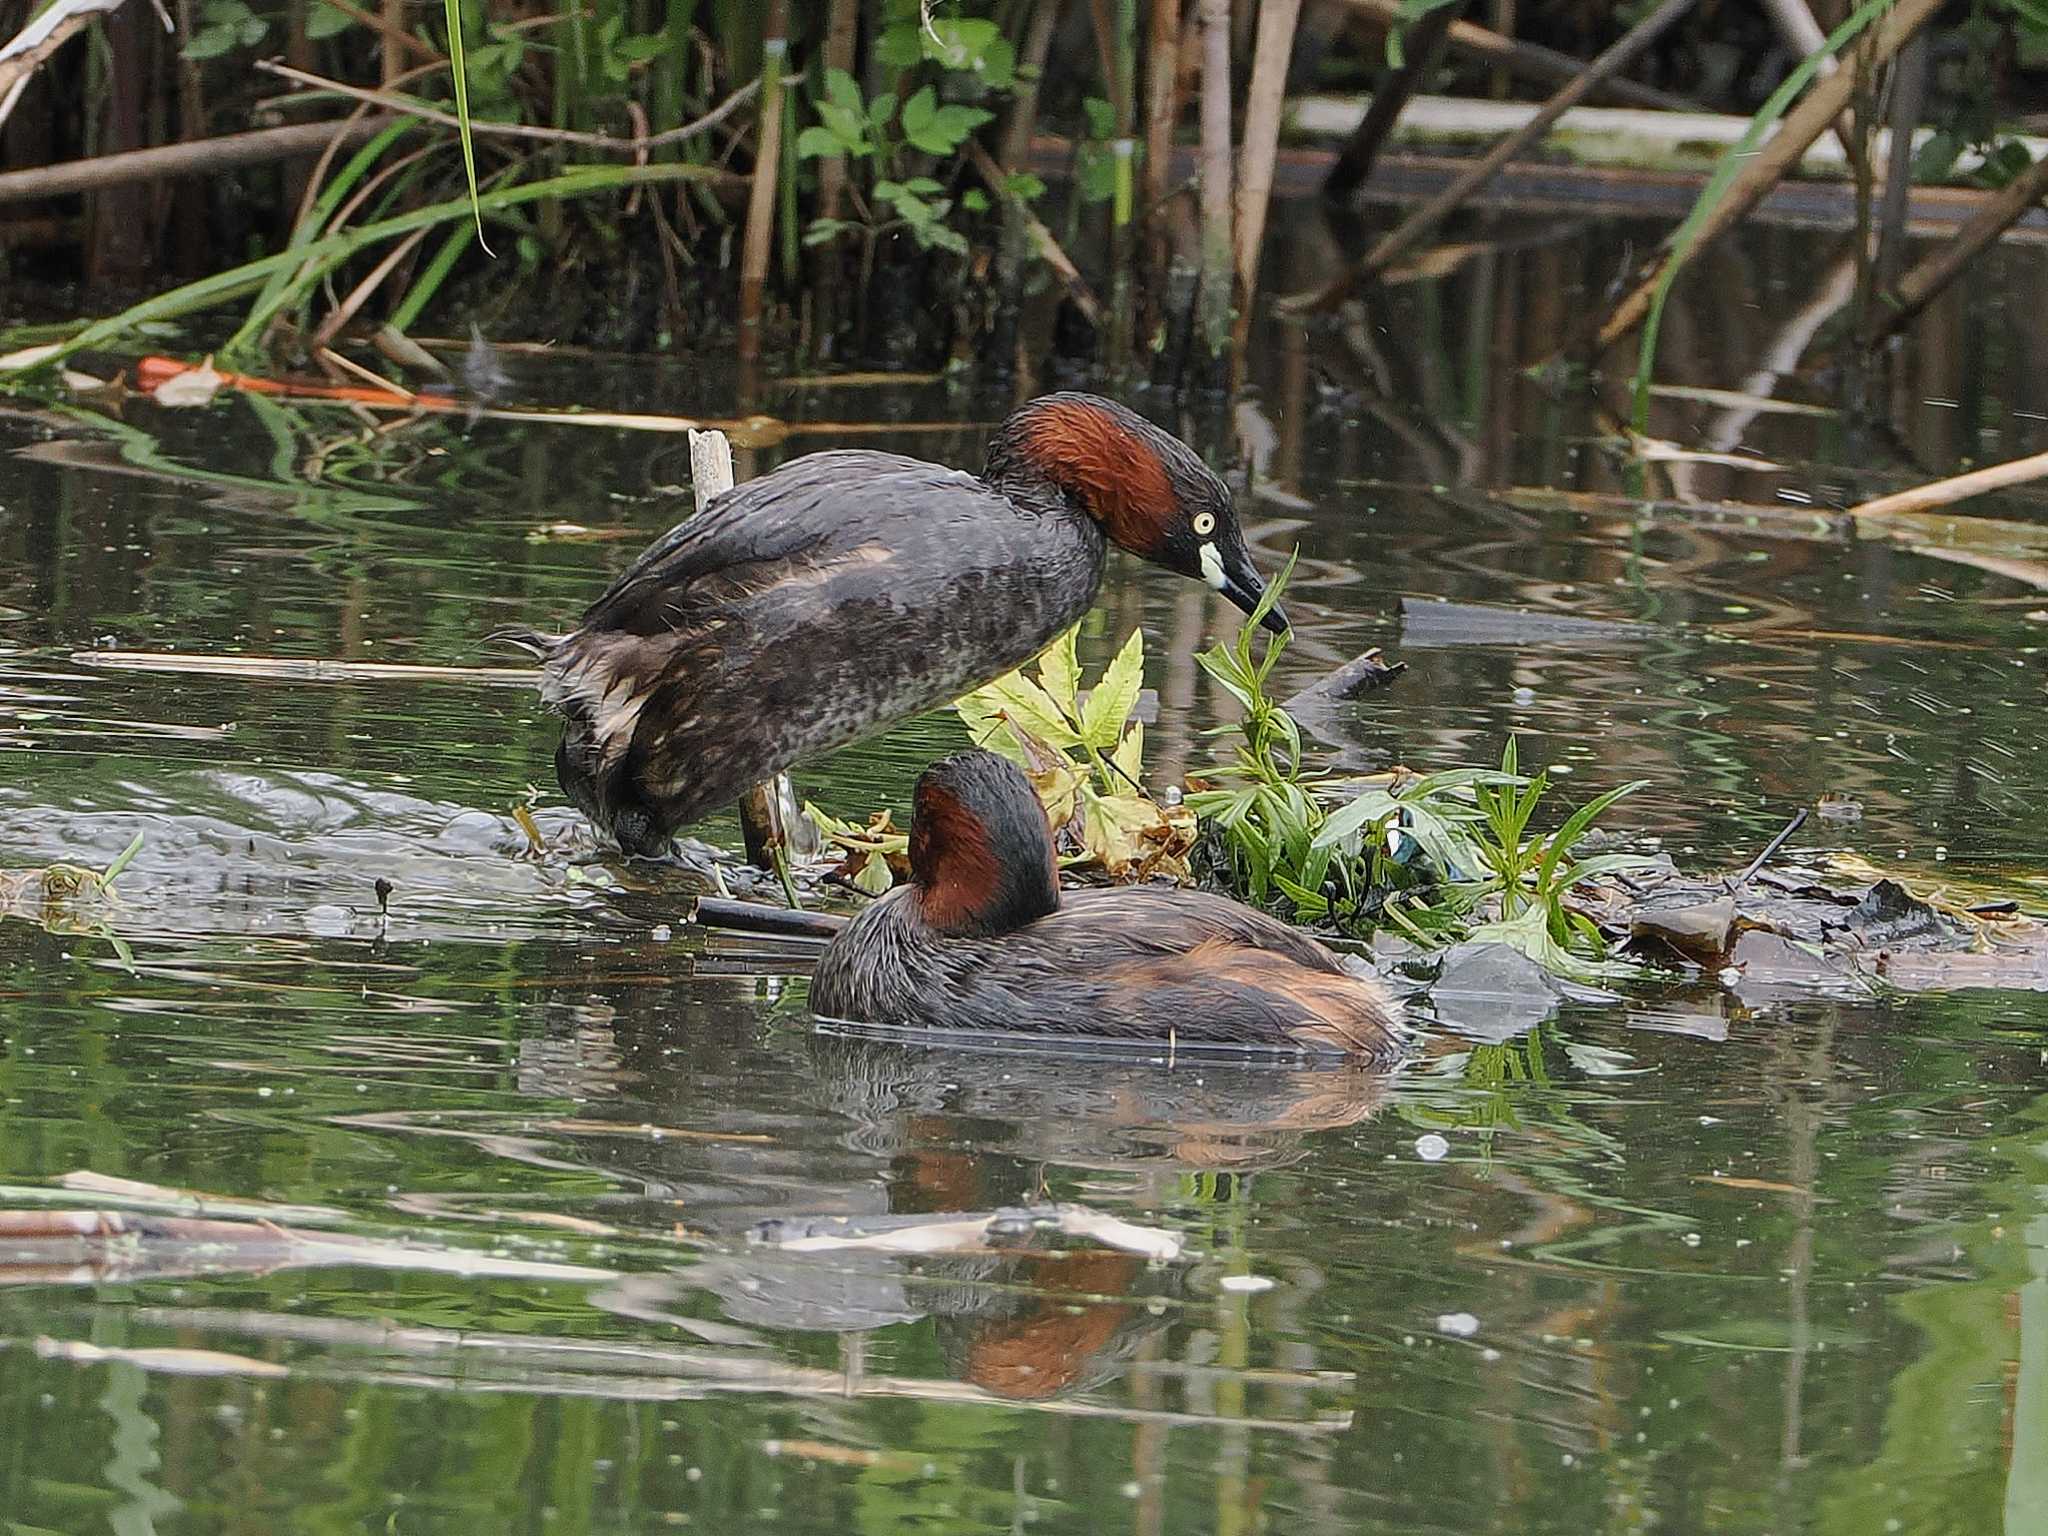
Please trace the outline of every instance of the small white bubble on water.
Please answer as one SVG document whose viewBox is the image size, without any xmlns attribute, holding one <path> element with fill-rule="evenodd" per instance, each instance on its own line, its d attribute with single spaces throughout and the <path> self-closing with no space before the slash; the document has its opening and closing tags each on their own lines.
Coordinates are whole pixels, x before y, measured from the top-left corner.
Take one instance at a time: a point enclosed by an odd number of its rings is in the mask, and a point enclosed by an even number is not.
<svg viewBox="0 0 2048 1536">
<path fill-rule="evenodd" d="M 1142 1494 L 1142 1486 L 1138 1481 L 1132 1480 L 1124 1483 L 1119 1491 L 1128 1499 L 1136 1499 Z"/>
<path fill-rule="evenodd" d="M 1221 1277 L 1218 1282 L 1219 1288 L 1226 1291 L 1249 1293 L 1261 1292 L 1274 1288 L 1277 1283 L 1269 1277 L 1260 1275 L 1239 1275 L 1233 1274 Z"/>
<path fill-rule="evenodd" d="M 669 924 L 657 924 L 651 931 L 650 937 L 657 942 L 666 942 L 671 939 L 673 931 Z"/>
<path fill-rule="evenodd" d="M 1476 1316 L 1467 1312 L 1440 1314 L 1436 1320 L 1437 1331 L 1455 1337 L 1473 1337 L 1479 1332 L 1480 1323 Z"/>
<path fill-rule="evenodd" d="M 1449 1144 L 1446 1138 L 1439 1134 L 1432 1132 L 1420 1136 L 1415 1143 L 1415 1153 L 1424 1162 L 1435 1162 L 1445 1157 L 1449 1150 Z"/>
</svg>

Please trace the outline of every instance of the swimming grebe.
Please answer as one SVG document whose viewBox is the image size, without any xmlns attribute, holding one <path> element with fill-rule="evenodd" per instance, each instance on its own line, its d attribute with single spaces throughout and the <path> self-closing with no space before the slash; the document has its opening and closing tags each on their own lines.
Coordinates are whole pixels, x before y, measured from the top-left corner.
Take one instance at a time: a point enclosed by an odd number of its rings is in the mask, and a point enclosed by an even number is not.
<svg viewBox="0 0 2048 1536">
<path fill-rule="evenodd" d="M 934 763 L 916 785 L 910 841 L 911 881 L 868 906 L 831 940 L 814 973 L 809 1002 L 818 1015 L 862 1023 L 1118 1037 L 1187 1045 L 1231 1043 L 1332 1052 L 1386 1064 L 1400 1053 L 1405 1035 L 1399 1005 L 1376 982 L 1351 975 L 1328 949 L 1279 921 L 1217 895 L 1144 887 L 1060 892 L 1053 840 L 1037 795 L 1019 767 L 991 753 L 972 749 Z"/>
<path fill-rule="evenodd" d="M 1027 661 L 1093 605 L 1108 542 L 1211 586 L 1248 613 L 1264 592 L 1243 540 L 1228 489 L 1185 445 L 1123 406 L 1082 393 L 1042 396 L 1012 413 L 990 443 L 982 476 L 876 451 L 828 451 L 800 458 L 728 492 L 657 540 L 586 613 L 580 628 L 564 636 L 501 630 L 544 661 L 543 696 L 567 717 L 556 766 L 565 793 L 628 853 L 661 856 L 675 830 L 795 762 L 847 745 L 878 728 L 956 697 Z M 1277 633 L 1288 626 L 1276 607 L 1265 621 Z"/>
</svg>

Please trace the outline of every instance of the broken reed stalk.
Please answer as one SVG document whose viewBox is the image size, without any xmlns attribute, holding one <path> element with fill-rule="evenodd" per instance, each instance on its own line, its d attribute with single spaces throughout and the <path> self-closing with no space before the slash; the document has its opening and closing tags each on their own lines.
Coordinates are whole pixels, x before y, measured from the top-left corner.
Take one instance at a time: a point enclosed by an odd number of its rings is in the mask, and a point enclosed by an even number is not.
<svg viewBox="0 0 2048 1536">
<path fill-rule="evenodd" d="M 1448 35 L 1450 49 L 1488 63 L 1524 79 L 1554 86 L 1572 81 L 1585 69 L 1584 61 L 1546 47 L 1514 40 L 1462 19 L 1451 24 Z M 1699 111 L 1697 102 L 1620 78 L 1602 83 L 1600 97 L 1622 104 L 1665 110 Z M 1347 7 L 1386 28 L 1406 23 L 1401 0 L 1341 0 Z"/>
<path fill-rule="evenodd" d="M 1212 357 L 1221 356 L 1230 341 L 1232 298 L 1231 79 L 1230 74 L 1231 0 L 1198 0 L 1202 56 L 1200 123 L 1201 272 L 1199 302 L 1202 335 Z"/>
<path fill-rule="evenodd" d="M 1587 66 L 1574 80 L 1550 98 L 1521 128 L 1503 138 L 1485 155 L 1374 245 L 1366 257 L 1303 303 L 1302 308 L 1325 312 L 1342 303 L 1358 287 L 1414 248 L 1513 159 L 1541 138 L 1569 110 L 1580 103 L 1597 85 L 1627 67 L 1672 23 L 1691 7 L 1695 0 L 1665 0 Z"/>
<path fill-rule="evenodd" d="M 83 29 L 97 16 L 109 14 L 119 9 L 125 0 L 58 0 L 20 30 L 0 51 L 0 122 L 4 122 L 19 100 L 29 78 L 75 34 Z M 166 30 L 170 30 L 170 17 L 163 15 Z"/>
<path fill-rule="evenodd" d="M 1719 190 L 1718 199 L 1681 241 L 1674 237 L 1642 271 L 1635 286 L 1614 305 L 1597 332 L 1596 349 L 1604 350 L 1642 324 L 1668 274 L 1748 214 L 1793 167 L 1846 107 L 1856 88 L 1857 70 L 1841 69 L 1813 84 L 1780 122 L 1777 132 L 1762 143 Z M 1869 33 L 1870 62 L 1875 66 L 1892 57 L 1940 8 L 1941 0 L 1898 0 Z"/>
<path fill-rule="evenodd" d="M 787 50 L 787 0 L 768 0 L 764 22 L 762 80 L 751 187 L 742 247 L 739 352 L 743 362 L 758 359 L 760 351 L 763 297 L 773 235 L 784 110 L 783 66 Z"/>
<path fill-rule="evenodd" d="M 325 121 L 225 135 L 0 173 L 0 204 L 57 197 L 109 187 L 195 175 L 211 175 L 227 169 L 314 154 L 339 136 L 344 146 L 369 139 L 389 125 L 390 118 L 366 118 L 356 122 Z"/>
<path fill-rule="evenodd" d="M 1321 188 L 1322 196 L 1335 200 L 1347 199 L 1368 180 L 1380 150 L 1410 98 L 1437 68 L 1447 50 L 1451 26 L 1460 19 L 1465 0 L 1433 10 L 1411 25 L 1404 34 L 1402 62 L 1375 89 L 1365 115 L 1328 171 Z"/>
<path fill-rule="evenodd" d="M 1247 94 L 1235 192 L 1235 271 L 1242 313 L 1248 322 L 1256 289 L 1260 252 L 1272 187 L 1288 70 L 1300 8 L 1300 0 L 1261 0 L 1251 76 Z"/>
<path fill-rule="evenodd" d="M 1956 234 L 1907 271 L 1890 291 L 1880 289 L 1865 339 L 1871 345 L 1896 331 L 1954 282 L 1967 266 L 2048 193 L 2048 155 L 2043 156 L 1990 197 Z"/>
<path fill-rule="evenodd" d="M 739 806 L 748 859 L 760 869 L 785 871 L 788 853 L 813 850 L 816 836 L 805 836 L 810 824 L 803 816 L 787 773 L 779 773 L 747 790 Z M 693 429 L 688 434 L 695 508 L 700 515 L 711 500 L 735 486 L 732 447 L 723 431 Z"/>
<path fill-rule="evenodd" d="M 1868 501 L 1848 509 L 1848 517 L 1859 519 L 1920 512 L 1950 505 L 1986 493 L 2048 477 L 2048 451 L 1974 470 Z"/>
</svg>

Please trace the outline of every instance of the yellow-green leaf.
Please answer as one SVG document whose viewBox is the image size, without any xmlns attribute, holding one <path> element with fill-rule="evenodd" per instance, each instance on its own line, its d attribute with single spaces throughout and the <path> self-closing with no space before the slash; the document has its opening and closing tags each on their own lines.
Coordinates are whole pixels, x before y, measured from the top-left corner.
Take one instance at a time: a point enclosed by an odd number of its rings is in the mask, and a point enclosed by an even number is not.
<svg viewBox="0 0 2048 1536">
<path fill-rule="evenodd" d="M 1144 651 L 1141 631 L 1134 628 L 1124 644 L 1105 670 L 1102 679 L 1090 694 L 1082 718 L 1081 734 L 1089 745 L 1105 751 L 1116 745 L 1124 722 L 1135 706 L 1142 683 Z"/>
<path fill-rule="evenodd" d="M 1141 783 L 1144 731 L 1143 722 L 1133 720 L 1111 754 L 1111 760 L 1132 785 Z"/>
<path fill-rule="evenodd" d="M 1039 658 L 1039 677 L 1043 689 L 1070 724 L 1080 721 L 1078 698 L 1080 676 L 1076 648 L 1077 626 L 1069 628 L 1054 639 Z"/>
<path fill-rule="evenodd" d="M 986 696 L 1007 718 L 1047 743 L 1059 747 L 1080 745 L 1080 738 L 1070 722 L 1043 689 L 1019 673 L 1013 672 L 978 691 L 979 695 Z"/>
</svg>

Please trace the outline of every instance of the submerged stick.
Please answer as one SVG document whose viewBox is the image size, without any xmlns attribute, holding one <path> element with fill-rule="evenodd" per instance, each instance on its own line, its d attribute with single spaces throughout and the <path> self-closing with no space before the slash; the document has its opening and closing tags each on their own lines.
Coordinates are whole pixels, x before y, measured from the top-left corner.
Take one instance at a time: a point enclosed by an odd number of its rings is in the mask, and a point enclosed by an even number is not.
<svg viewBox="0 0 2048 1536">
<path fill-rule="evenodd" d="M 699 898 L 692 913 L 692 921 L 707 929 L 772 937 L 823 941 L 832 939 L 849 920 L 836 914 L 770 906 L 760 903 L 706 896 Z"/>
<path fill-rule="evenodd" d="M 444 666 L 252 655 L 202 655 L 185 653 L 84 650 L 70 653 L 72 664 L 114 670 L 236 677 L 260 681 L 328 682 L 407 681 L 477 683 L 493 686 L 537 688 L 543 678 L 539 669 Z"/>
<path fill-rule="evenodd" d="M 1482 158 L 1404 220 L 1369 251 L 1366 257 L 1303 304 L 1303 308 L 1326 311 L 1342 303 L 1357 287 L 1416 246 L 1512 160 L 1547 133 L 1554 124 L 1604 80 L 1609 79 L 1633 62 L 1665 29 L 1691 7 L 1695 0 L 1666 0 L 1588 65 L 1574 80 L 1551 97 L 1521 128 L 1503 138 Z"/>
<path fill-rule="evenodd" d="M 1747 884 L 1805 822 L 1809 813 L 1807 807 L 1801 807 L 1793 816 L 1786 825 L 1733 880 L 1728 887 L 1731 891 L 1739 889 Z"/>
</svg>

